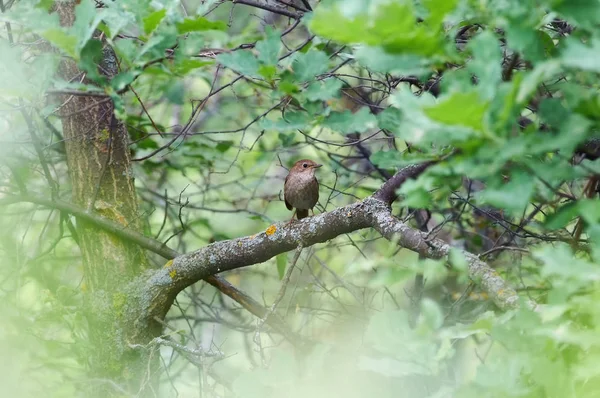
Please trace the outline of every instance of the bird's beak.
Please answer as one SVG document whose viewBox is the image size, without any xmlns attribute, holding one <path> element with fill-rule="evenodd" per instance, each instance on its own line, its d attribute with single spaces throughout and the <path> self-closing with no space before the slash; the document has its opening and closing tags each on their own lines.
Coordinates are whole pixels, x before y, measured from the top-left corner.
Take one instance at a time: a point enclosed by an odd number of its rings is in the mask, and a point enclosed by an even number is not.
<svg viewBox="0 0 600 398">
<path fill-rule="evenodd" d="M 319 168 L 323 166 L 322 164 L 317 164 L 312 167 L 314 168 Z"/>
</svg>

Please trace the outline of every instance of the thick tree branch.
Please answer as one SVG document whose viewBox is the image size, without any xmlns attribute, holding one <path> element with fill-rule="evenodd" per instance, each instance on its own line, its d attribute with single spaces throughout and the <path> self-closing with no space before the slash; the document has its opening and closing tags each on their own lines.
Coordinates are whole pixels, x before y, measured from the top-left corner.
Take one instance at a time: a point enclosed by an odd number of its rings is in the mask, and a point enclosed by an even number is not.
<svg viewBox="0 0 600 398">
<path fill-rule="evenodd" d="M 424 257 L 434 259 L 442 259 L 447 257 L 452 247 L 441 239 L 428 239 L 427 234 L 410 227 L 396 218 L 390 213 L 381 212 L 376 215 L 372 227 L 389 240 L 397 240 L 398 245 L 418 253 Z M 501 276 L 485 262 L 481 261 L 477 255 L 461 250 L 468 265 L 468 275 L 480 288 L 486 292 L 493 301 L 500 309 L 505 310 L 518 307 L 519 298 L 515 290 L 509 286 Z M 537 305 L 532 302 L 526 302 L 531 309 Z"/>
<path fill-rule="evenodd" d="M 270 226 L 267 230 L 251 236 L 216 242 L 196 251 L 175 258 L 170 267 L 157 271 L 153 276 L 152 284 L 161 284 L 168 291 L 172 289 L 179 291 L 186 287 L 207 276 L 226 271 L 264 262 L 277 255 L 295 249 L 300 243 L 305 247 L 325 242 L 338 236 L 372 226 L 371 212 L 389 211 L 386 204 L 378 200 L 366 200 L 339 208 L 329 212 L 295 222 L 288 226 L 284 223 L 280 223 Z"/>
<path fill-rule="evenodd" d="M 388 239 L 397 241 L 400 246 L 416 252 L 426 258 L 441 259 L 447 257 L 451 249 L 450 245 L 439 239 L 429 238 L 427 234 L 413 228 L 393 217 L 389 206 L 396 197 L 395 190 L 408 179 L 415 178 L 435 162 L 429 162 L 421 164 L 408 166 L 400 170 L 372 196 L 353 204 L 287 225 L 282 223 L 270 226 L 267 230 L 256 235 L 218 242 L 214 243 L 194 252 L 177 257 L 169 267 L 155 272 L 148 281 L 151 286 L 160 286 L 168 294 L 176 293 L 191 284 L 210 275 L 263 262 L 279 254 L 292 250 L 301 244 L 305 247 L 327 241 L 339 235 L 370 227 L 374 228 Z M 475 255 L 468 252 L 463 252 L 469 266 L 468 271 L 469 277 L 485 291 L 499 308 L 506 309 L 518 307 L 518 295 L 497 273 Z M 527 305 L 534 306 L 534 302 Z"/>
<path fill-rule="evenodd" d="M 181 290 L 202 279 L 220 288 L 221 284 L 213 275 L 222 272 L 264 262 L 277 255 L 294 249 L 300 244 L 305 247 L 324 242 L 343 234 L 370 227 L 374 228 L 386 238 L 395 241 L 400 246 L 418 253 L 424 257 L 436 259 L 446 259 L 452 247 L 440 239 L 430 238 L 426 234 L 404 223 L 392 216 L 390 205 L 394 198 L 396 189 L 406 180 L 417 176 L 434 162 L 410 166 L 401 170 L 372 196 L 353 204 L 338 208 L 332 211 L 298 221 L 290 225 L 279 223 L 256 235 L 216 242 L 191 253 L 180 255 L 156 241 L 138 234 L 99 216 L 90 214 L 67 203 L 31 197 L 11 197 L 0 200 L 0 204 L 22 201 L 36 203 L 69 212 L 80 218 L 95 224 L 141 246 L 167 257 L 176 257 L 164 268 L 148 272 L 144 285 L 151 301 L 161 299 L 157 302 L 148 302 L 148 317 L 165 315 L 171 303 L 163 297 L 175 297 Z M 498 307 L 504 310 L 518 307 L 519 296 L 500 276 L 476 255 L 463 251 L 468 264 L 468 276 L 484 290 Z M 263 317 L 267 310 L 256 302 L 256 306 L 243 305 L 257 316 Z M 250 298 L 245 297 L 238 302 L 253 302 Z M 527 302 L 528 306 L 535 307 L 535 303 Z"/>
<path fill-rule="evenodd" d="M 213 274 L 264 262 L 277 255 L 294 249 L 300 244 L 306 247 L 327 241 L 339 235 L 370 227 L 374 228 L 386 238 L 397 242 L 399 246 L 414 251 L 428 258 L 438 259 L 447 258 L 452 246 L 439 239 L 431 239 L 424 233 L 407 225 L 393 216 L 388 205 L 374 195 L 356 203 L 296 222 L 289 226 L 284 223 L 279 223 L 256 235 L 213 243 L 197 251 L 177 257 L 169 267 L 155 272 L 149 280 L 149 285 L 162 287 L 166 292 L 179 291 L 197 281 Z M 468 264 L 468 276 L 485 291 L 499 308 L 505 310 L 518 307 L 518 295 L 496 272 L 472 253 L 463 252 Z"/>
</svg>

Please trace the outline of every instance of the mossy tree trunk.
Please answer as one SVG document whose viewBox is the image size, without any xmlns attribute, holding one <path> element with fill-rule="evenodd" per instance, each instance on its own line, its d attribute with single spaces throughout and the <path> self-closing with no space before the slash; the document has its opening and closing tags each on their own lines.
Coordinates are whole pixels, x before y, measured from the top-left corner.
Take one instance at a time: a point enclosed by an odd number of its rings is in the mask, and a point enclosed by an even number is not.
<svg viewBox="0 0 600 398">
<path fill-rule="evenodd" d="M 157 381 L 158 353 L 146 345 L 160 332 L 159 328 L 137 323 L 134 307 L 137 300 L 128 296 L 132 282 L 148 267 L 144 251 L 139 246 L 127 242 L 88 223 L 78 219 L 77 228 L 83 261 L 87 316 L 89 327 L 89 367 L 91 375 L 95 380 L 90 385 L 97 396 L 123 395 L 123 390 L 135 394 L 152 386 Z M 112 102 L 101 97 L 60 95 L 62 126 L 66 147 L 67 160 L 72 190 L 72 201 L 78 205 L 137 231 L 141 230 L 141 220 L 139 215 L 130 154 L 128 146 L 128 134 L 124 125 L 114 117 Z M 63 80 L 89 83 L 74 61 L 68 59 L 61 63 L 59 74 Z M 63 26 L 71 26 L 74 22 L 76 1 L 56 2 L 55 9 Z M 106 45 L 98 71 L 109 78 L 117 73 L 116 54 Z M 140 349 L 140 344 L 148 348 Z"/>
</svg>

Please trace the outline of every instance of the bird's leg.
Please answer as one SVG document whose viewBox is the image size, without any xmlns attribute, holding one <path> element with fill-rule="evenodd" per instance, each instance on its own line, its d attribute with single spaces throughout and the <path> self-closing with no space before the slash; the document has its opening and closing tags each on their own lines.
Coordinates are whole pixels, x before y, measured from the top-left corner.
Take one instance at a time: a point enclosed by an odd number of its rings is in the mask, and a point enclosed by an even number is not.
<svg viewBox="0 0 600 398">
<path fill-rule="evenodd" d="M 294 218 L 296 215 L 297 209 L 294 209 L 294 213 L 293 213 L 291 218 L 289 222 L 286 224 L 289 225 L 293 222 Z"/>
<path fill-rule="evenodd" d="M 311 212 L 313 217 L 315 216 L 314 209 L 311 208 Z"/>
</svg>

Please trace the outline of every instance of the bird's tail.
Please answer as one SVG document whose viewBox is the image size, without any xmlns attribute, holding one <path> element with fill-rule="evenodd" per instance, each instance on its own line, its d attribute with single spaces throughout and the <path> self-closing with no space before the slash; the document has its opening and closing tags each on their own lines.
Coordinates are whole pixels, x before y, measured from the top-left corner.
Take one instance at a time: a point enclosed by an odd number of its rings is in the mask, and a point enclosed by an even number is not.
<svg viewBox="0 0 600 398">
<path fill-rule="evenodd" d="M 300 220 L 304 218 L 308 217 L 308 213 L 309 213 L 308 209 L 297 209 L 296 215 L 297 213 L 297 219 Z"/>
</svg>

